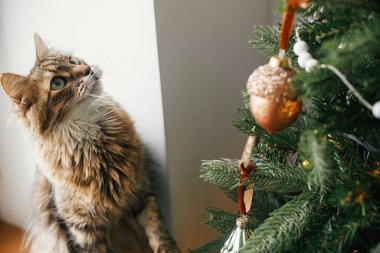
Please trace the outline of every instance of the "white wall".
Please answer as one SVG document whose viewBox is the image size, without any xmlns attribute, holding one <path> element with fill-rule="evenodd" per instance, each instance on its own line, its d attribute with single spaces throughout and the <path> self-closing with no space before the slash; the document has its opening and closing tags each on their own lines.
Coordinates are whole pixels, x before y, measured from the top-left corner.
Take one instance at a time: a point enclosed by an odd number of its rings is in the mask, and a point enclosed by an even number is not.
<svg viewBox="0 0 380 253">
<path fill-rule="evenodd" d="M 44 40 L 48 41 L 56 48 L 71 51 L 91 64 L 98 63 L 104 70 L 103 83 L 106 91 L 122 104 L 130 113 L 134 119 L 138 130 L 144 141 L 152 150 L 159 163 L 160 181 L 161 187 L 158 191 L 166 219 L 170 216 L 167 184 L 164 128 L 156 40 L 153 0 L 116 0 L 108 1 L 75 0 L 55 1 L 31 0 L 0 0 L 0 72 L 11 72 L 27 74 L 34 62 L 35 55 L 33 37 L 33 32 L 38 32 Z M 13 121 L 8 122 L 11 105 L 1 88 L 0 93 L 0 219 L 23 226 L 30 211 L 30 205 L 31 186 L 36 165 L 31 143 L 26 132 Z"/>
</svg>

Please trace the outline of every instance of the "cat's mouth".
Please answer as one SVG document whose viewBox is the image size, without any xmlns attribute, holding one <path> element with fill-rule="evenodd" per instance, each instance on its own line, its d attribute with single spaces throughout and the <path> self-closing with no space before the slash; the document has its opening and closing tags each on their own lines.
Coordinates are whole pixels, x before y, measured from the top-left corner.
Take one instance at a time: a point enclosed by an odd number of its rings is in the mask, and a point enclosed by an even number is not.
<svg viewBox="0 0 380 253">
<path fill-rule="evenodd" d="M 102 76 L 102 71 L 98 66 L 94 65 L 92 66 L 91 67 L 91 74 L 90 74 L 96 81 L 100 79 Z"/>
<path fill-rule="evenodd" d="M 102 75 L 102 71 L 96 66 L 92 66 L 90 74 L 86 77 L 85 77 L 77 83 L 77 91 L 79 95 L 79 97 L 84 97 L 98 95 L 100 89 L 97 87 L 100 86 L 100 80 Z"/>
</svg>

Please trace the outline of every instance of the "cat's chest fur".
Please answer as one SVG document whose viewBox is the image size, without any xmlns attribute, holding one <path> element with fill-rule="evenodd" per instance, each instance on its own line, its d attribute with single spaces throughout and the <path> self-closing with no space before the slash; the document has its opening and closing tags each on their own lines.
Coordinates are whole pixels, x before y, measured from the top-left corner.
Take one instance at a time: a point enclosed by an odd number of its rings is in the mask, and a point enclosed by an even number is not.
<svg viewBox="0 0 380 253">
<path fill-rule="evenodd" d="M 69 114 L 67 119 L 46 138 L 36 138 L 36 142 L 39 156 L 39 168 L 42 173 L 50 182 L 54 191 L 55 200 L 68 214 L 72 211 L 95 215 L 100 212 L 109 212 L 109 206 L 117 206 L 121 208 L 127 205 L 127 201 L 136 201 L 134 195 L 143 187 L 144 175 L 141 161 L 142 153 L 139 141 L 128 115 L 116 104 L 110 101 L 100 99 L 82 103 Z M 74 210 L 70 210 L 71 206 L 75 206 Z"/>
<path fill-rule="evenodd" d="M 104 116 L 105 112 L 97 105 L 92 105 L 91 101 L 87 101 L 74 108 L 65 121 L 63 122 L 46 136 L 39 136 L 35 138 L 35 142 L 37 149 L 37 153 L 39 157 L 39 165 L 42 172 L 53 184 L 64 185 L 67 179 L 72 179 L 73 176 L 84 178 L 89 177 L 88 172 L 97 168 L 99 162 L 97 155 L 99 151 L 99 144 L 103 136 L 102 130 L 100 125 L 104 120 Z"/>
</svg>

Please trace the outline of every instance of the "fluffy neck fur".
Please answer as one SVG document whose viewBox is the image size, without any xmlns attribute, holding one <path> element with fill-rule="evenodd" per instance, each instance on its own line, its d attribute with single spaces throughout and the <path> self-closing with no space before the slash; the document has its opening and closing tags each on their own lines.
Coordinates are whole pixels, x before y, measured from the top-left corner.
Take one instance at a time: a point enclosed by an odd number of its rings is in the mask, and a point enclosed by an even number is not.
<svg viewBox="0 0 380 253">
<path fill-rule="evenodd" d="M 40 156 L 40 169 L 54 185 L 64 186 L 69 185 L 79 189 L 85 195 L 93 195 L 97 200 L 99 193 L 104 192 L 102 181 L 96 180 L 103 172 L 102 167 L 113 168 L 107 169 L 107 173 L 121 172 L 122 175 L 128 173 L 124 168 L 126 162 L 128 165 L 128 157 L 134 157 L 134 164 L 138 161 L 142 166 L 143 155 L 137 135 L 134 130 L 132 123 L 123 110 L 114 102 L 108 97 L 101 97 L 88 99 L 84 101 L 67 114 L 67 118 L 57 126 L 54 130 L 44 134 L 34 134 L 34 139 L 37 145 L 38 152 Z M 121 180 L 120 176 L 115 173 L 117 181 Z M 140 188 L 141 184 L 137 184 L 132 188 Z M 116 162 L 112 159 L 121 159 Z M 109 152 L 115 156 L 109 156 Z M 142 175 L 135 175 L 140 178 Z M 139 165 L 133 164 L 134 167 Z"/>
</svg>

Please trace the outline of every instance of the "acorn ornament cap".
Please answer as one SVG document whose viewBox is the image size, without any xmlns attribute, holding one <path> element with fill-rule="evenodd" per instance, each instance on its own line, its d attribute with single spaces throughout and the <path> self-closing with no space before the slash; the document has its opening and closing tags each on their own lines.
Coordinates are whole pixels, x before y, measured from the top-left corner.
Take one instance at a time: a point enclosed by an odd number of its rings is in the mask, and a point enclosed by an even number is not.
<svg viewBox="0 0 380 253">
<path fill-rule="evenodd" d="M 288 58 L 280 58 L 279 56 L 275 56 L 270 59 L 269 63 L 256 69 L 249 78 L 247 84 L 247 89 L 250 94 L 250 110 L 256 122 L 270 134 L 273 134 L 286 128 L 295 121 L 302 108 L 302 102 L 297 99 L 297 95 L 291 91 L 291 79 L 296 73 L 290 66 L 290 62 Z"/>
</svg>

